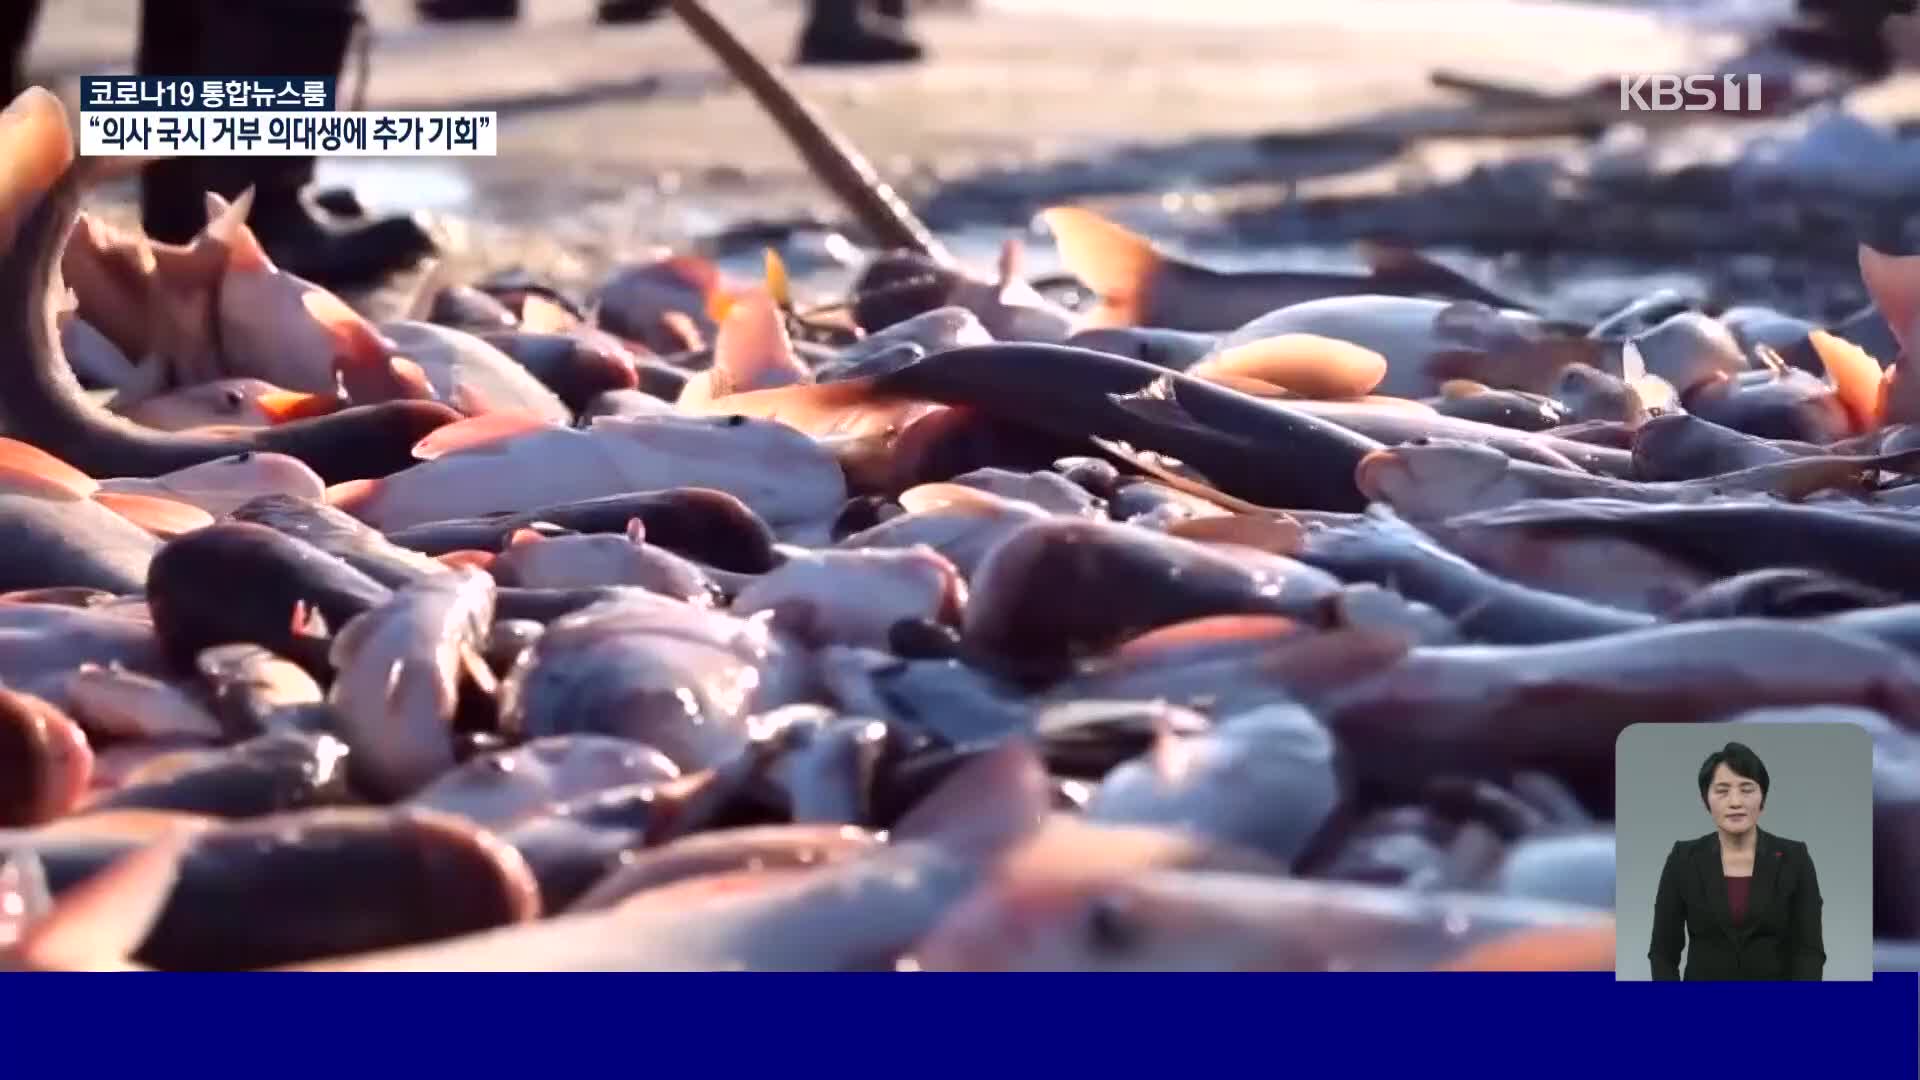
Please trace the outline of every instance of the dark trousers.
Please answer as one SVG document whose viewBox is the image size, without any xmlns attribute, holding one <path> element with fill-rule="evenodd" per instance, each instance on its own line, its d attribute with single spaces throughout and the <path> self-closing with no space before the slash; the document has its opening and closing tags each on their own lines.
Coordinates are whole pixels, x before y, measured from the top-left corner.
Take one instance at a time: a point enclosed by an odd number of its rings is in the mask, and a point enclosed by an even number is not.
<svg viewBox="0 0 1920 1080">
<path fill-rule="evenodd" d="M 356 0 L 150 0 L 142 5 L 135 69 L 139 74 L 162 76 L 304 76 L 338 78 L 359 12 Z M 183 243 L 205 224 L 204 191 L 213 191 L 231 199 L 251 185 L 261 209 L 293 200 L 314 175 L 314 158 L 249 157 L 174 159 L 157 162 L 147 167 L 142 186 L 142 214 L 148 233 L 165 242 Z"/>
</svg>

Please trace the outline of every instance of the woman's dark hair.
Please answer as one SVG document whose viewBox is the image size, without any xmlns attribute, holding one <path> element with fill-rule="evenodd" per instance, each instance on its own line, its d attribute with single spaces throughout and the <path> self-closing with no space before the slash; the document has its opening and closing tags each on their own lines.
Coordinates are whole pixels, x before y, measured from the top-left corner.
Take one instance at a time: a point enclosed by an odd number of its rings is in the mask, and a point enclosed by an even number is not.
<svg viewBox="0 0 1920 1080">
<path fill-rule="evenodd" d="M 1703 804 L 1707 803 L 1707 792 L 1718 765 L 1725 764 L 1736 776 L 1753 781 L 1760 787 L 1763 807 L 1769 790 L 1770 780 L 1767 769 L 1757 754 L 1744 744 L 1737 742 L 1728 742 L 1723 748 L 1710 754 L 1702 765 L 1698 775 L 1698 784 Z"/>
</svg>

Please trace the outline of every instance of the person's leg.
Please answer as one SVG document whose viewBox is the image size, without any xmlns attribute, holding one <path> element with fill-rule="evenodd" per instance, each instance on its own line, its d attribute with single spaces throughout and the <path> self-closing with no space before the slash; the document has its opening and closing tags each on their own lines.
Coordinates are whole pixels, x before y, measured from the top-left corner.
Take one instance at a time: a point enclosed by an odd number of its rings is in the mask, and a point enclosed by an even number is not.
<svg viewBox="0 0 1920 1080">
<path fill-rule="evenodd" d="M 802 64 L 831 63 L 874 63 L 912 61 L 922 58 L 924 49 L 909 37 L 899 20 L 869 17 L 862 9 L 862 0 L 812 0 L 809 16 L 801 36 L 797 59 Z"/>
<path fill-rule="evenodd" d="M 40 5 L 40 0 L 0 0 L 0 90 L 9 101 L 24 89 L 25 58 Z"/>
<path fill-rule="evenodd" d="M 213 191 L 231 199 L 251 186 L 256 195 L 249 222 L 270 256 L 284 269 L 324 284 L 356 284 L 408 266 L 434 249 L 430 235 L 409 216 L 341 221 L 321 220 L 301 195 L 314 176 L 314 158 L 238 157 L 177 159 L 149 166 L 143 178 L 143 214 L 147 231 L 157 239 L 180 243 L 205 225 L 204 192 Z M 357 21 L 354 0 L 151 0 L 142 6 L 141 74 L 218 74 L 244 77 L 282 75 L 338 78 Z"/>
</svg>

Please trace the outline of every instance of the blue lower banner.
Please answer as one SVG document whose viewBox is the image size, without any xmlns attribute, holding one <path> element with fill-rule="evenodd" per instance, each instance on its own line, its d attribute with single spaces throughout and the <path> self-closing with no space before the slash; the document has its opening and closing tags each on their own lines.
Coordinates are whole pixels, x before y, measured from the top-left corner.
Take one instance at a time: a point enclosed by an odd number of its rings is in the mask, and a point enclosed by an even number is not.
<svg viewBox="0 0 1920 1080">
<path fill-rule="evenodd" d="M 160 1048 L 205 1045 L 223 1061 L 338 1073 L 343 1059 L 307 1049 L 312 1039 L 351 1046 L 351 1060 L 417 1075 L 503 1074 L 523 1064 L 555 1077 L 596 1066 L 657 1071 L 684 1063 L 703 1070 L 877 1063 L 1032 1069 L 1059 1065 L 1081 1076 L 1109 1062 L 1141 1069 L 1161 1062 L 1191 1074 L 1216 1063 L 1292 1075 L 1371 1075 L 1459 1067 L 1472 1076 L 1638 1077 L 1725 1070 L 1783 1076 L 1912 1079 L 1920 1072 L 1920 975 L 1880 971 L 1869 983 L 1620 983 L 1609 973 L 1535 973 L 1087 976 L 792 975 L 784 976 L 415 976 L 409 980 L 362 980 L 350 986 L 309 978 L 267 983 L 237 975 L 161 975 L 160 979 L 0 976 L 0 1016 L 14 1037 L 6 1075 L 31 1076 L 79 1054 L 96 1069 L 118 1056 L 149 1065 Z"/>
</svg>

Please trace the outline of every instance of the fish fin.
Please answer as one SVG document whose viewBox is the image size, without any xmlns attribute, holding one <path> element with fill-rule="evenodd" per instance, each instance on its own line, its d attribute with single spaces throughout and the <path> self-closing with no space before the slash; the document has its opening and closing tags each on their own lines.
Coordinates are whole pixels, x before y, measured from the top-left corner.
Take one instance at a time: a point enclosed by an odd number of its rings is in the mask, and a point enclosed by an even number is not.
<svg viewBox="0 0 1920 1080">
<path fill-rule="evenodd" d="M 520 528 L 514 530 L 508 537 L 504 546 L 508 548 L 515 548 L 544 541 L 545 537 L 535 529 L 529 528 Z"/>
<path fill-rule="evenodd" d="M 1881 363 L 1854 343 L 1822 330 L 1810 332 L 1809 340 L 1824 369 L 1838 399 L 1857 432 L 1862 433 L 1878 428 L 1883 422 L 1880 400 L 1884 372 Z"/>
<path fill-rule="evenodd" d="M 1880 424 L 1912 423 L 1920 420 L 1920 380 L 1907 378 L 1903 371 L 1911 361 L 1904 359 L 1884 370 L 1877 399 L 1877 419 Z"/>
<path fill-rule="evenodd" d="M 1759 361 L 1764 368 L 1776 376 L 1785 376 L 1789 370 L 1790 366 L 1777 350 L 1764 343 L 1756 343 L 1753 348 L 1754 357 Z"/>
<path fill-rule="evenodd" d="M 769 247 L 764 250 L 765 280 L 765 290 L 780 312 L 789 312 L 793 309 L 790 278 L 782 258 L 774 248 Z"/>
<path fill-rule="evenodd" d="M 1302 396 L 1278 384 L 1261 379 L 1227 372 L 1208 372 L 1196 373 L 1189 370 L 1188 374 L 1253 397 L 1269 399 L 1296 399 Z"/>
<path fill-rule="evenodd" d="M 1478 340 L 1499 318 L 1498 313 L 1489 305 L 1473 300 L 1459 300 L 1448 304 L 1434 314 L 1433 327 L 1436 333 L 1443 335 L 1453 335 L 1470 340 Z"/>
<path fill-rule="evenodd" d="M 1246 514 L 1226 514 L 1190 518 L 1172 523 L 1165 531 L 1170 535 L 1203 543 L 1227 543 L 1282 555 L 1295 555 L 1302 549 L 1305 538 L 1305 528 L 1289 517 Z"/>
<path fill-rule="evenodd" d="M 1262 677 L 1277 679 L 1290 690 L 1330 689 L 1398 665 L 1418 643 L 1406 631 L 1388 627 L 1362 627 L 1322 631 L 1284 640 L 1254 664 Z"/>
<path fill-rule="evenodd" d="M 413 448 L 413 456 L 420 460 L 433 460 L 449 454 L 497 444 L 531 432 L 551 429 L 554 425 L 528 412 L 508 411 L 473 417 L 437 429 L 421 439 Z"/>
<path fill-rule="evenodd" d="M 808 369 L 798 359 L 774 297 L 757 288 L 744 294 L 722 322 L 716 335 L 713 364 L 709 371 L 709 395 L 716 400 L 745 390 L 766 389 L 807 381 Z"/>
<path fill-rule="evenodd" d="M 1105 663 L 1119 665 L 1150 663 L 1165 654 L 1218 643 L 1289 639 L 1295 635 L 1311 633 L 1303 624 L 1291 618 L 1274 615 L 1216 615 L 1196 617 L 1143 633 L 1128 639 L 1108 653 Z"/>
<path fill-rule="evenodd" d="M 1205 500 L 1226 510 L 1260 516 L 1276 517 L 1283 516 L 1281 511 L 1261 506 L 1223 492 L 1201 481 L 1186 477 L 1159 465 L 1126 444 L 1093 436 L 1089 441 L 1170 487 Z"/>
<path fill-rule="evenodd" d="M 520 329 L 532 333 L 567 333 L 577 328 L 581 322 L 563 306 L 537 294 L 528 294 L 523 299 L 518 317 Z"/>
<path fill-rule="evenodd" d="M 719 269 L 712 261 L 697 255 L 685 253 L 670 255 L 660 261 L 659 265 L 671 274 L 700 291 L 704 298 L 724 291 L 724 281 Z"/>
<path fill-rule="evenodd" d="M 171 539 L 213 523 L 214 517 L 201 507 L 169 498 L 139 494 L 98 491 L 92 496 L 94 501 L 150 533 L 162 539 Z"/>
<path fill-rule="evenodd" d="M 323 640 L 330 636 L 330 630 L 323 614 L 317 607 L 309 606 L 302 598 L 295 602 L 290 619 L 289 628 L 293 637 Z"/>
<path fill-rule="evenodd" d="M 446 552 L 434 557 L 435 561 L 451 568 L 471 568 L 483 570 L 489 570 L 497 557 L 495 553 L 472 549 L 462 549 L 457 551 Z"/>
<path fill-rule="evenodd" d="M 0 861 L 0 951 L 10 948 L 22 939 L 32 925 L 45 918 L 54 908 L 43 861 L 36 853 L 29 849 L 12 852 Z"/>
<path fill-rule="evenodd" d="M 1473 397 L 1488 392 L 1490 388 L 1483 383 L 1468 379 L 1458 378 L 1446 380 L 1439 388 L 1441 398 L 1455 400 Z"/>
<path fill-rule="evenodd" d="M 43 197 L 75 162 L 74 138 L 62 100 L 41 86 L 30 86 L 12 99 L 0 116 L 0 250 L 9 250 L 14 233 Z M 98 159 L 80 159 L 81 163 Z"/>
<path fill-rule="evenodd" d="M 461 649 L 458 660 L 458 668 L 468 681 L 484 695 L 491 696 L 498 692 L 499 679 L 480 651 L 469 645 Z"/>
<path fill-rule="evenodd" d="M 917 485 L 900 493 L 895 500 L 909 513 L 926 513 L 952 507 L 958 507 L 986 512 L 999 512 L 1007 503 L 1000 497 L 981 489 L 948 482 L 930 482 Z"/>
<path fill-rule="evenodd" d="M 471 383 L 462 381 L 456 383 L 449 397 L 449 403 L 457 410 L 469 417 L 492 414 L 502 410 L 496 409 L 484 393 Z M 425 381 L 425 372 L 421 370 L 421 380 Z"/>
<path fill-rule="evenodd" d="M 659 318 L 661 325 L 671 334 L 680 340 L 686 351 L 698 351 L 705 348 L 705 337 L 692 317 L 686 313 L 675 310 L 662 312 Z"/>
<path fill-rule="evenodd" d="M 1153 289 L 1168 259 L 1147 239 L 1090 210 L 1065 206 L 1043 210 L 1041 217 L 1053 235 L 1062 259 L 1071 273 L 1098 297 L 1099 307 L 1084 324 L 1085 328 L 1140 326 L 1151 305 Z"/>
<path fill-rule="evenodd" d="M 1857 250 L 1861 278 L 1875 307 L 1882 315 L 1903 353 L 1911 351 L 1916 319 L 1920 319 L 1920 256 L 1893 256 L 1862 243 Z"/>
<path fill-rule="evenodd" d="M 395 319 L 420 322 L 428 322 L 436 294 L 450 282 L 445 260 L 430 256 L 410 291 L 400 306 Z"/>
<path fill-rule="evenodd" d="M 997 272 L 996 284 L 1002 293 L 1022 282 L 1025 253 L 1024 244 L 1021 238 L 1017 235 L 1007 237 L 1002 243 L 996 268 Z"/>
<path fill-rule="evenodd" d="M 1107 394 L 1108 399 L 1117 406 L 1138 417 L 1158 423 L 1198 430 L 1211 430 L 1192 417 L 1178 401 L 1177 384 L 1170 373 L 1155 377 L 1138 390 L 1125 394 Z"/>
<path fill-rule="evenodd" d="M 277 269 L 254 232 L 247 223 L 255 196 L 255 189 L 250 185 L 230 204 L 215 192 L 206 192 L 205 197 L 208 222 L 201 235 L 226 249 L 228 269 L 246 272 L 271 272 Z"/>
<path fill-rule="evenodd" d="M 920 801 L 891 830 L 890 842 L 922 840 L 943 848 L 981 854 L 1005 850 L 1039 829 L 1051 812 L 1051 782 L 1038 751 L 1029 739 L 1016 736 L 969 760 Z"/>
<path fill-rule="evenodd" d="M 28 967 L 43 970 L 90 970 L 124 968 L 152 931 L 177 883 L 185 851 L 196 829 L 177 827 L 170 833 L 113 861 L 103 870 L 64 892 L 48 915 L 29 927 L 16 950 Z"/>
<path fill-rule="evenodd" d="M 325 503 L 351 514 L 378 496 L 385 484 L 385 479 L 376 477 L 350 480 L 331 485 L 325 491 Z"/>
<path fill-rule="evenodd" d="M 0 488 L 46 498 L 68 501 L 88 498 L 98 489 L 97 481 L 72 465 L 31 444 L 10 438 L 0 437 Z"/>
<path fill-rule="evenodd" d="M 1610 920 L 1593 926 L 1542 927 L 1517 930 L 1470 947 L 1432 969 L 1443 971 L 1610 971 L 1617 967 L 1616 927 Z"/>
<path fill-rule="evenodd" d="M 256 399 L 255 404 L 272 424 L 278 425 L 296 420 L 328 415 L 344 407 L 344 401 L 337 395 L 277 390 L 263 393 Z"/>
<path fill-rule="evenodd" d="M 644 546 L 646 542 L 646 530 L 644 520 L 637 516 L 629 519 L 625 529 L 624 534 L 628 541 L 636 546 Z"/>
<path fill-rule="evenodd" d="M 1148 754 L 1153 772 L 1161 782 L 1169 785 L 1177 783 L 1192 769 L 1194 756 L 1190 745 L 1173 727 L 1165 713 L 1155 716 L 1153 741 Z"/>
<path fill-rule="evenodd" d="M 1502 308 L 1519 308 L 1524 306 L 1498 295 L 1471 278 L 1416 250 L 1401 245 L 1361 239 L 1356 245 L 1361 258 L 1368 266 L 1374 279 L 1406 289 L 1466 298 Z"/>
<path fill-rule="evenodd" d="M 1280 386 L 1303 397 L 1319 399 L 1341 399 L 1362 397 L 1373 392 L 1387 374 L 1388 362 L 1382 354 L 1355 344 L 1315 334 L 1295 333 L 1261 339 L 1227 349 L 1194 365 L 1186 374 L 1206 379 L 1220 373 L 1247 376 Z"/>
</svg>

